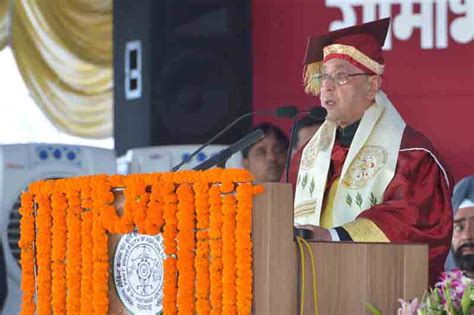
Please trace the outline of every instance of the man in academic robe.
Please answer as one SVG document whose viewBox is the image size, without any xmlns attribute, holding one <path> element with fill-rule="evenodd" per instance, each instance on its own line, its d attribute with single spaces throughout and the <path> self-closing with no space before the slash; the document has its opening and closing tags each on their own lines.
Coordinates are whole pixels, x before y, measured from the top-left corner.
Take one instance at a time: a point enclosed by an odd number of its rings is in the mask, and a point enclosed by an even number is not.
<svg viewBox="0 0 474 315">
<path fill-rule="evenodd" d="M 289 171 L 295 190 L 295 225 L 309 230 L 312 240 L 411 243 L 428 243 L 429 247 L 430 284 L 435 284 L 441 272 L 450 246 L 452 231 L 451 180 L 441 159 L 427 138 L 406 124 L 381 88 L 385 62 L 383 56 L 382 49 L 390 22 L 388 18 L 335 31 L 309 39 L 305 63 L 305 89 L 310 94 L 319 95 L 322 105 L 327 111 L 326 120 L 318 131 L 295 156 Z"/>
</svg>

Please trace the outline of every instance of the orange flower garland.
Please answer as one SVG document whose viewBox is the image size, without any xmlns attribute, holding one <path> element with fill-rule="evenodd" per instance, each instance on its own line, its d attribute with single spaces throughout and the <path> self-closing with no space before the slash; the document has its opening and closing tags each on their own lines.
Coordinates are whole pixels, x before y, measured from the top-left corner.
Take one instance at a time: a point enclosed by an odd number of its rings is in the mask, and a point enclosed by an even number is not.
<svg viewBox="0 0 474 315">
<path fill-rule="evenodd" d="M 164 245 L 164 250 L 167 257 L 164 262 L 164 277 L 163 300 L 163 313 L 168 315 L 177 314 L 177 308 L 176 304 L 177 294 L 177 262 L 176 258 L 177 246 L 176 240 L 177 230 L 177 220 L 176 216 L 177 206 L 176 207 L 177 200 L 174 183 L 169 182 L 164 182 L 160 185 L 160 189 L 163 193 L 163 199 L 164 205 L 163 214 L 165 225 L 163 233 Z"/>
<path fill-rule="evenodd" d="M 66 195 L 69 206 L 67 209 L 66 217 L 67 221 L 67 250 L 66 279 L 68 291 L 66 305 L 67 314 L 80 314 L 81 298 L 81 271 L 82 261 L 76 257 L 81 257 L 81 250 L 82 242 L 81 237 L 82 233 L 81 228 L 81 215 L 82 211 L 81 207 L 80 190 L 80 186 L 74 181 L 69 181 L 64 185 L 67 185 Z"/>
<path fill-rule="evenodd" d="M 196 290 L 195 294 L 196 302 L 196 314 L 209 314 L 211 309 L 209 297 L 210 287 L 209 258 L 210 249 L 208 237 L 209 221 L 209 217 L 210 213 L 209 208 L 209 185 L 205 182 L 199 182 L 194 185 L 197 226 L 196 238 L 197 240 L 195 262 L 196 276 Z"/>
<path fill-rule="evenodd" d="M 36 257 L 38 267 L 37 284 L 37 292 L 38 306 L 37 310 L 39 315 L 51 315 L 51 282 L 52 278 L 51 273 L 51 214 L 50 195 L 54 184 L 50 181 L 46 181 L 43 186 L 39 186 L 39 191 L 36 191 L 32 186 L 32 190 L 35 195 L 35 200 L 38 205 L 36 224 L 37 224 L 36 247 L 37 252 Z"/>
<path fill-rule="evenodd" d="M 216 185 L 214 185 L 209 189 L 210 201 L 210 223 L 209 238 L 211 262 L 210 263 L 210 280 L 211 284 L 210 291 L 211 314 L 222 314 L 222 241 L 221 237 L 222 221 L 222 212 L 221 207 L 222 205 L 220 188 Z"/>
<path fill-rule="evenodd" d="M 237 280 L 236 284 L 237 292 L 237 309 L 239 314 L 251 314 L 252 304 L 252 278 L 253 274 L 252 269 L 252 242 L 251 238 L 252 224 L 252 205 L 253 191 L 252 184 L 248 183 L 245 183 L 238 186 L 236 190 L 236 197 L 238 201 L 238 209 L 236 217 L 236 227 L 235 231 L 236 247 L 236 252 Z"/>
<path fill-rule="evenodd" d="M 33 199 L 33 194 L 29 192 L 24 192 L 21 197 L 21 207 L 19 211 L 22 217 L 20 223 L 21 236 L 19 242 L 19 246 L 21 250 L 21 256 L 20 263 L 22 271 L 21 288 L 23 293 L 22 298 L 22 308 L 21 315 L 34 314 L 35 310 L 34 298 L 35 290 L 35 279 L 34 270 L 35 266 L 34 257 L 34 247 L 35 235 Z"/>
<path fill-rule="evenodd" d="M 110 195 L 104 192 L 104 184 L 99 182 L 94 186 L 95 190 L 92 191 L 93 197 L 93 201 L 92 216 L 93 220 L 92 225 L 93 247 L 92 253 L 93 259 L 93 272 L 92 276 L 93 280 L 93 290 L 92 302 L 94 314 L 107 314 L 109 301 L 108 296 L 108 278 L 109 274 L 108 237 L 104 224 L 109 218 L 101 216 L 104 210 L 104 205 L 107 205 L 110 201 Z"/>
<path fill-rule="evenodd" d="M 145 226 L 147 233 L 153 235 L 158 234 L 161 230 L 164 222 L 163 215 L 163 196 L 162 192 L 159 188 L 159 182 L 153 182 L 148 206 L 147 219 L 146 226 Z"/>
<path fill-rule="evenodd" d="M 51 254 L 52 264 L 52 311 L 56 314 L 64 314 L 66 309 L 66 295 L 67 291 L 66 282 L 66 269 L 65 265 L 66 251 L 66 241 L 67 229 L 66 212 L 68 205 L 65 195 L 62 191 L 64 191 L 63 187 L 64 181 L 60 180 L 55 182 L 54 191 L 51 197 L 52 217 L 52 250 Z"/>
<path fill-rule="evenodd" d="M 123 233 L 138 228 L 140 233 L 153 234 L 163 231 L 165 258 L 164 265 L 163 312 L 168 315 L 180 312 L 187 314 L 250 314 L 252 302 L 252 252 L 251 231 L 252 197 L 262 190 L 250 183 L 252 177 L 247 171 L 214 169 L 205 172 L 185 171 L 176 173 L 144 174 L 125 176 L 114 175 L 110 176 L 102 175 L 33 183 L 22 197 L 21 237 L 19 243 L 21 249 L 22 281 L 22 314 L 48 314 L 52 313 L 85 314 L 104 314 L 108 313 L 109 254 L 107 233 Z M 114 188 L 124 188 L 125 201 L 123 214 L 119 215 L 115 207 Z M 34 210 L 34 200 L 38 206 L 36 214 Z"/>
<path fill-rule="evenodd" d="M 178 291 L 177 302 L 179 312 L 186 314 L 192 314 L 194 310 L 194 284 L 195 280 L 194 259 L 195 238 L 194 231 L 194 222 L 195 218 L 194 211 L 194 195 L 190 184 L 181 184 L 177 190 L 178 203 L 177 210 L 177 219 L 178 233 L 176 238 L 178 243 L 177 259 L 178 275 Z"/>
<path fill-rule="evenodd" d="M 235 219 L 236 205 L 236 200 L 234 195 L 230 194 L 234 189 L 234 184 L 230 182 L 224 182 L 221 187 L 221 192 L 224 193 L 222 211 L 223 216 L 222 235 L 222 258 L 223 262 L 222 279 L 223 286 L 222 307 L 223 314 L 235 314 L 237 313 L 235 301 L 236 295 L 236 274 L 235 239 L 235 235 L 234 233 L 236 225 Z"/>
<path fill-rule="evenodd" d="M 132 202 L 132 209 L 133 207 L 132 215 L 135 226 L 137 227 L 140 234 L 147 234 L 147 206 L 149 199 L 149 194 L 146 190 L 146 186 L 143 178 L 139 175 L 129 175 L 126 180 L 126 198 Z"/>
<path fill-rule="evenodd" d="M 93 241 L 91 232 L 92 230 L 92 199 L 90 183 L 90 177 L 85 177 L 80 179 L 81 189 L 80 193 L 81 199 L 81 206 L 84 210 L 82 213 L 81 234 L 82 238 L 81 239 L 82 244 L 81 251 L 82 252 L 81 259 L 81 272 L 82 276 L 81 283 L 81 306 L 80 313 L 86 315 L 93 314 L 92 297 L 93 289 L 92 285 L 93 277 L 92 279 L 93 269 Z"/>
</svg>

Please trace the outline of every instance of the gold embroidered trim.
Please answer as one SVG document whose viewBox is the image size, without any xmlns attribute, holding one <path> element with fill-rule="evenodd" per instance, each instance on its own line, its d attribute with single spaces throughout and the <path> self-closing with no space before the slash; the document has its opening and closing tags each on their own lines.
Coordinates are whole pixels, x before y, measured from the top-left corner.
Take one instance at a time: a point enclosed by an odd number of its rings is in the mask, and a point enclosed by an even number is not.
<svg viewBox="0 0 474 315">
<path fill-rule="evenodd" d="M 314 213 L 315 211 L 316 206 L 316 202 L 315 200 L 311 200 L 300 204 L 295 207 L 294 212 L 294 216 L 296 217 L 300 217 L 305 215 Z"/>
<path fill-rule="evenodd" d="M 390 242 L 390 241 L 378 226 L 369 219 L 357 219 L 353 221 L 346 224 L 342 226 L 349 234 L 354 241 L 359 242 Z"/>
<path fill-rule="evenodd" d="M 350 57 L 375 73 L 379 75 L 383 74 L 384 70 L 384 65 L 378 63 L 357 49 L 355 47 L 341 44 L 333 44 L 323 48 L 324 58 L 331 54 L 342 54 L 346 55 Z"/>
</svg>

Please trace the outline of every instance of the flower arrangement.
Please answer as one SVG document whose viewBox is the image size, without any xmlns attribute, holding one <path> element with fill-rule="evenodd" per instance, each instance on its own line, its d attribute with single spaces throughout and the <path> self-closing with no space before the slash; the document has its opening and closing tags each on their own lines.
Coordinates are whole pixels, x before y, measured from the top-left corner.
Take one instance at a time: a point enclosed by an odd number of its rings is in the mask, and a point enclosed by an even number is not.
<svg viewBox="0 0 474 315">
<path fill-rule="evenodd" d="M 470 315 L 474 314 L 474 279 L 468 278 L 459 270 L 452 271 L 443 273 L 439 282 L 434 287 L 424 294 L 420 301 L 416 298 L 410 301 L 399 300 L 401 306 L 398 310 L 397 315 Z M 368 304 L 368 309 L 374 315 L 383 315 L 380 311 L 372 305 Z"/>
<path fill-rule="evenodd" d="M 262 187 L 252 184 L 253 177 L 246 171 L 213 169 L 204 172 L 186 171 L 174 173 L 119 175 L 102 175 L 36 182 L 29 186 L 29 191 L 22 194 L 21 216 L 21 236 L 19 244 L 21 249 L 23 303 L 21 314 L 46 314 L 57 313 L 106 314 L 109 310 L 108 284 L 109 280 L 109 258 L 108 241 L 110 235 L 127 233 L 136 230 L 143 234 L 163 233 L 165 258 L 164 263 L 163 313 L 168 314 L 186 313 L 207 314 L 234 313 L 250 314 L 252 302 L 252 247 L 251 230 L 253 197 L 263 191 Z M 122 214 L 118 212 L 115 206 L 114 188 L 124 189 L 125 201 Z"/>
</svg>

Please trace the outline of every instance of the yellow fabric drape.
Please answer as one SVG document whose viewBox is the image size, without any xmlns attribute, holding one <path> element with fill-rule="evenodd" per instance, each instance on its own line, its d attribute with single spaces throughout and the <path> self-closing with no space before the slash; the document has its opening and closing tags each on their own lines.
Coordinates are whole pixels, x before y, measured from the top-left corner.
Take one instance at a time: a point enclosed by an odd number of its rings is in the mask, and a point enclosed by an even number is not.
<svg viewBox="0 0 474 315">
<path fill-rule="evenodd" d="M 15 0 L 12 28 L 12 49 L 24 80 L 36 102 L 50 120 L 60 129 L 72 135 L 90 138 L 104 138 L 112 135 L 113 76 L 112 28 L 112 0 Z"/>
<path fill-rule="evenodd" d="M 0 50 L 2 50 L 8 43 L 10 38 L 11 20 L 11 10 L 10 12 L 11 4 L 11 0 L 0 0 Z"/>
</svg>

